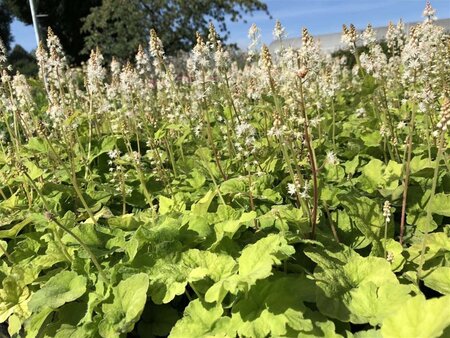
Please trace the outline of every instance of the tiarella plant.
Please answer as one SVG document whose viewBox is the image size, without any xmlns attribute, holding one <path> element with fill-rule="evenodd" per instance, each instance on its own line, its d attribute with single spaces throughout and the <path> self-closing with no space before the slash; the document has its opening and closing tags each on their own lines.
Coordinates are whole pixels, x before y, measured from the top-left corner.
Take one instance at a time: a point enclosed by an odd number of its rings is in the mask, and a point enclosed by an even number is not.
<svg viewBox="0 0 450 338">
<path fill-rule="evenodd" d="M 402 22 L 389 24 L 384 43 L 379 43 L 371 26 L 360 32 L 352 25 L 343 27 L 343 39 L 356 63 L 350 70 L 347 60 L 324 54 L 306 28 L 301 31 L 302 49 L 289 48 L 284 27 L 278 21 L 273 32 L 280 48 L 275 51 L 260 43 L 260 31 L 254 24 L 249 30 L 250 46 L 246 56 L 237 57 L 221 43 L 212 24 L 206 37 L 199 34 L 191 54 L 175 59 L 167 57 L 155 30 L 151 32 L 149 48 L 139 47 L 134 61 L 105 64 L 100 50 L 93 50 L 87 64 L 80 68 L 69 67 L 58 39 L 50 30 L 46 46 L 40 45 L 36 53 L 40 79 L 28 79 L 7 67 L 5 48 L 0 44 L 0 148 L 0 321 L 11 337 L 299 337 L 447 337 L 450 333 L 450 38 L 435 22 L 435 12 L 428 2 L 424 12 L 425 21 L 406 31 Z"/>
</svg>

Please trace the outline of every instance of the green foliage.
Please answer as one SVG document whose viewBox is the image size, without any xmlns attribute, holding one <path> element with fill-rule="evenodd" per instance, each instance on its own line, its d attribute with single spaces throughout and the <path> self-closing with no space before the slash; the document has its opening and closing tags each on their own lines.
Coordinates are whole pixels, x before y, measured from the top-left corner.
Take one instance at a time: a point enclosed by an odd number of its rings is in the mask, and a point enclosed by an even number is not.
<svg viewBox="0 0 450 338">
<path fill-rule="evenodd" d="M 168 1 L 150 0 L 107 0 L 102 2 L 101 6 L 94 7 L 91 12 L 85 19 L 82 30 L 86 33 L 84 53 L 87 53 L 98 45 L 108 58 L 114 56 L 122 59 L 131 58 L 136 51 L 139 44 L 145 44 L 151 28 L 157 31 L 166 49 L 167 53 L 172 55 L 184 50 L 189 50 L 195 44 L 195 35 L 197 31 L 204 36 L 208 34 L 208 21 L 213 19 L 217 22 L 225 40 L 228 34 L 226 22 L 228 19 L 234 22 L 242 18 L 241 14 L 261 10 L 267 12 L 267 6 L 260 0 L 229 0 L 199 1 L 173 0 Z"/>
<path fill-rule="evenodd" d="M 143 312 L 144 307 L 147 300 L 147 290 L 149 286 L 149 279 L 147 275 L 143 273 L 140 274 L 136 274 L 120 282 L 117 286 L 113 288 L 113 304 L 106 303 L 102 305 L 102 309 L 106 317 L 99 323 L 99 332 L 102 337 L 116 337 L 121 334 L 126 333 L 131 331 Z"/>
<path fill-rule="evenodd" d="M 36 76 L 38 72 L 38 68 L 34 56 L 23 49 L 20 45 L 16 45 L 11 52 L 8 57 L 8 61 L 12 66 L 14 72 L 18 72 L 31 77 Z"/>
<path fill-rule="evenodd" d="M 0 3 L 0 40 L 6 48 L 6 51 L 9 51 L 11 47 L 11 42 L 13 41 L 13 37 L 12 37 L 10 25 L 13 19 L 12 15 L 5 3 L 2 0 Z"/>
<path fill-rule="evenodd" d="M 74 301 L 85 293 L 86 289 L 86 278 L 82 276 L 78 276 L 74 271 L 64 271 L 52 277 L 40 290 L 33 294 L 28 304 L 28 308 L 33 312 L 40 312 L 44 307 L 48 307 L 52 309 L 56 309 L 68 302 Z"/>
<path fill-rule="evenodd" d="M 383 323 L 381 331 L 383 337 L 417 337 L 421 336 L 426 337 L 446 337 L 449 333 L 448 328 L 450 325 L 450 297 L 448 296 L 437 299 L 431 299 L 427 300 L 421 295 L 412 298 L 403 304 L 388 318 Z"/>
</svg>

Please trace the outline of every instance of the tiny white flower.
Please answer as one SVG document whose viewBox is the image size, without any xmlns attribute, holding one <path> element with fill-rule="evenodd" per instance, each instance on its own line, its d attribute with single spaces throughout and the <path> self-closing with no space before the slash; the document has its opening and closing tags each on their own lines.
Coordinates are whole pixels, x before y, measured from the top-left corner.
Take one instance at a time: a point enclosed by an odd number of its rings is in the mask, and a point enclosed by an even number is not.
<svg viewBox="0 0 450 338">
<path fill-rule="evenodd" d="M 326 155 L 326 163 L 330 164 L 331 165 L 337 165 L 339 162 L 339 160 L 336 155 L 333 151 L 329 151 Z"/>
<path fill-rule="evenodd" d="M 390 202 L 387 199 L 384 203 L 383 208 L 383 215 L 386 221 L 386 223 L 388 223 L 390 222 L 391 212 L 390 208 L 391 208 Z"/>
<path fill-rule="evenodd" d="M 288 189 L 288 194 L 293 195 L 295 195 L 297 191 L 296 186 L 294 183 L 288 183 L 287 187 Z"/>
</svg>

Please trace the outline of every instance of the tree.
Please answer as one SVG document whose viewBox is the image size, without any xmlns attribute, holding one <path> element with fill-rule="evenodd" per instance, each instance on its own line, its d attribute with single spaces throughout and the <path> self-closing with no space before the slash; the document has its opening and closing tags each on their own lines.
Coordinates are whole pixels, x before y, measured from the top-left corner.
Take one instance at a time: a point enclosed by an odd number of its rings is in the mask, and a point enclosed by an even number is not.
<svg viewBox="0 0 450 338">
<path fill-rule="evenodd" d="M 6 5 L 6 4 L 0 1 L 0 38 L 3 42 L 8 52 L 10 49 L 10 45 L 13 40 L 10 27 L 11 23 L 13 19 L 11 14 Z"/>
<path fill-rule="evenodd" d="M 41 29 L 45 32 L 47 27 L 50 26 L 54 32 L 59 38 L 66 53 L 73 62 L 78 63 L 88 57 L 80 53 L 84 46 L 86 35 L 80 30 L 83 24 L 82 19 L 88 15 L 92 7 L 101 5 L 102 0 L 82 0 L 78 1 L 74 0 L 35 0 L 36 8 L 38 14 L 44 14 L 48 16 L 39 18 Z M 32 21 L 29 4 L 29 0 L 4 0 L 4 3 L 13 15 L 26 24 L 31 24 Z"/>
<path fill-rule="evenodd" d="M 84 53 L 98 46 L 106 56 L 114 55 L 123 58 L 129 58 L 135 53 L 138 44 L 146 41 L 151 28 L 155 29 L 163 43 L 168 54 L 173 54 L 180 50 L 189 50 L 195 42 L 195 35 L 196 31 L 203 35 L 207 34 L 209 21 L 213 20 L 218 26 L 218 30 L 222 35 L 222 39 L 226 40 L 229 34 L 226 23 L 227 16 L 232 22 L 242 19 L 242 13 L 249 13 L 260 10 L 268 14 L 267 7 L 261 0 L 104 0 L 101 5 L 92 9 L 90 14 L 86 17 L 83 27 L 83 32 L 87 33 Z"/>
<path fill-rule="evenodd" d="M 13 68 L 13 73 L 17 72 L 17 71 L 24 75 L 31 76 L 36 76 L 38 72 L 38 68 L 36 60 L 33 55 L 29 53 L 20 45 L 16 45 L 11 52 L 8 57 L 8 62 Z"/>
</svg>

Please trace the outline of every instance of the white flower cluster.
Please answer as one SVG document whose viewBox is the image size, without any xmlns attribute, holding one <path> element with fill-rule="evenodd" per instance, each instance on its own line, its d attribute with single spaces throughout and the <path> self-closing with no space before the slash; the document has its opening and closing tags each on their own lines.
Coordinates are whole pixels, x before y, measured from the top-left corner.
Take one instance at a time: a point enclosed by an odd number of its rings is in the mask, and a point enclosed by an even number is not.
<svg viewBox="0 0 450 338">
<path fill-rule="evenodd" d="M 278 19 L 275 24 L 275 26 L 273 30 L 273 37 L 278 40 L 282 40 L 286 38 L 287 36 L 286 30 L 285 29 L 282 25 Z"/>
<path fill-rule="evenodd" d="M 306 180 L 303 185 L 303 188 L 297 177 L 295 177 L 295 182 L 293 183 L 288 183 L 287 186 L 287 190 L 289 195 L 293 196 L 297 194 L 298 194 L 300 198 L 305 199 L 309 198 L 310 185 L 309 181 Z"/>
<path fill-rule="evenodd" d="M 389 201 L 387 199 L 384 203 L 383 208 L 383 216 L 385 219 L 386 223 L 388 223 L 390 222 L 391 212 L 391 205 Z"/>
</svg>

